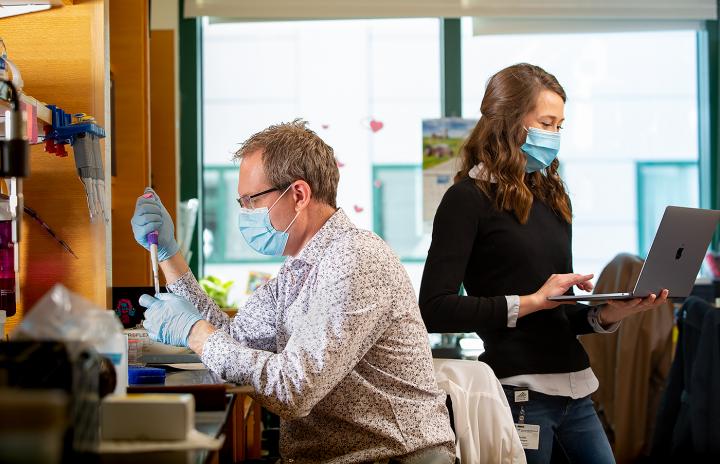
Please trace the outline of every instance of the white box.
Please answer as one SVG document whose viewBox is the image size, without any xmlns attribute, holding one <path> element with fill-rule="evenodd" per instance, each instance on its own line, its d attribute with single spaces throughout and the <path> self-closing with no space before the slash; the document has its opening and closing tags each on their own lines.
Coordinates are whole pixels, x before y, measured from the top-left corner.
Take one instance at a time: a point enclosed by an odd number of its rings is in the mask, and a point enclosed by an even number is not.
<svg viewBox="0 0 720 464">
<path fill-rule="evenodd" d="M 190 432 L 194 427 L 194 397 L 190 394 L 174 394 L 141 393 L 122 396 L 109 396 L 103 400 L 101 408 L 101 422 L 102 440 L 137 440 L 148 441 L 171 440 L 185 440 Z"/>
</svg>

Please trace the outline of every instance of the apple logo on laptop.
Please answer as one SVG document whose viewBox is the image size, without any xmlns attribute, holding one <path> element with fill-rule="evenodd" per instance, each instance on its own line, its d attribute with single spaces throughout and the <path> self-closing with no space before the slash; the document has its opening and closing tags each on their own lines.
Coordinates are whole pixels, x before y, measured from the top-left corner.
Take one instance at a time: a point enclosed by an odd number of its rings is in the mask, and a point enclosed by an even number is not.
<svg viewBox="0 0 720 464">
<path fill-rule="evenodd" d="M 677 251 L 675 256 L 675 260 L 679 260 L 681 257 L 684 250 L 684 243 Z"/>
</svg>

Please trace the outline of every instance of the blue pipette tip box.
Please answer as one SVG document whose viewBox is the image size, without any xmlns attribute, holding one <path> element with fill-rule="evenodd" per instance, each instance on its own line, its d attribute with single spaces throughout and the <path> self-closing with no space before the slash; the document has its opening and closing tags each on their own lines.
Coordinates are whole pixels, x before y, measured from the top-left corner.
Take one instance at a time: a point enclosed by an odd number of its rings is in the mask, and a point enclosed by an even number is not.
<svg viewBox="0 0 720 464">
<path fill-rule="evenodd" d="M 142 367 L 130 366 L 128 369 L 128 383 L 131 385 L 156 384 L 164 384 L 166 375 L 165 369 L 152 367 Z"/>
</svg>

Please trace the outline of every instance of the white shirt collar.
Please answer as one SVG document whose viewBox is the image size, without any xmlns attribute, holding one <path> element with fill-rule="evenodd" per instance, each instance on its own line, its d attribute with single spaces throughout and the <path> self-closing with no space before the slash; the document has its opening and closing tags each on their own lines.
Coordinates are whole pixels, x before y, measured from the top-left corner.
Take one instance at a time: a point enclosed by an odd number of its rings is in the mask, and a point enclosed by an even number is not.
<svg viewBox="0 0 720 464">
<path fill-rule="evenodd" d="M 497 181 L 492 174 L 488 174 L 484 167 L 483 163 L 479 163 L 471 168 L 468 173 L 469 177 L 477 180 L 481 180 L 488 181 L 491 183 L 497 183 Z"/>
</svg>

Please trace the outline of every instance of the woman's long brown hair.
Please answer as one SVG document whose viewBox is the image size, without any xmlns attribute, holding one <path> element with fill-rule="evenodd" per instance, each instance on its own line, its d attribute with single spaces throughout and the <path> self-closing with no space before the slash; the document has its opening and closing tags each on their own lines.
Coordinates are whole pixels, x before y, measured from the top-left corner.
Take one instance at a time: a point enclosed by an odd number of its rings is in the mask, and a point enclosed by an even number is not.
<svg viewBox="0 0 720 464">
<path fill-rule="evenodd" d="M 522 225 L 527 222 L 534 198 L 543 202 L 569 224 L 572 220 L 570 204 L 563 182 L 558 173 L 559 162 L 556 158 L 547 169 L 529 174 L 525 173 L 526 155 L 519 149 L 525 141 L 527 132 L 523 126 L 523 118 L 534 109 L 539 93 L 545 89 L 555 92 L 566 102 L 566 93 L 555 77 L 538 66 L 522 63 L 506 68 L 493 75 L 488 82 L 481 106 L 481 118 L 461 148 L 461 168 L 455 178 L 456 182 L 466 177 L 473 167 L 482 162 L 484 177 L 475 181 L 478 186 L 495 204 L 499 210 L 511 211 Z M 491 184 L 487 179 L 495 179 Z"/>
</svg>

